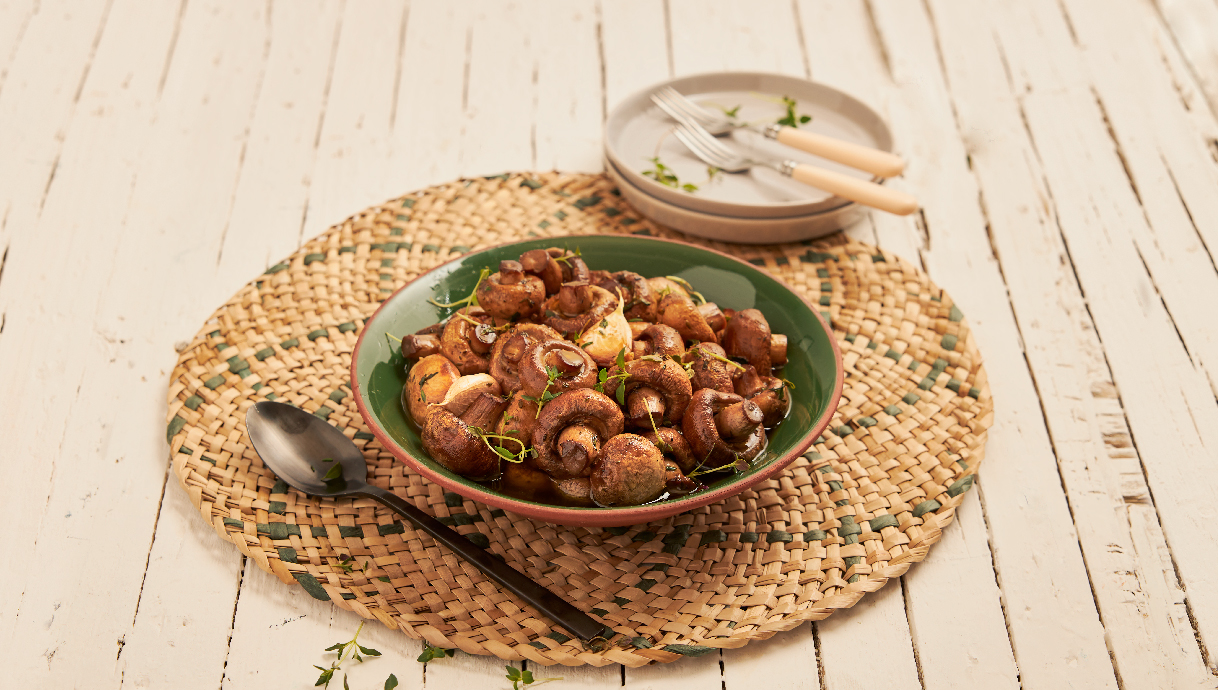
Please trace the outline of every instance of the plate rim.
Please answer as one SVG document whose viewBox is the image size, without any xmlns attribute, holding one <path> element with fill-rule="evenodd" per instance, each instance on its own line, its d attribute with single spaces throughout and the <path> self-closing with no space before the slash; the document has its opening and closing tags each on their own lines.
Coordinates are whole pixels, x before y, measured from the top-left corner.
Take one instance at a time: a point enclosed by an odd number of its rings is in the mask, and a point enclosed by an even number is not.
<svg viewBox="0 0 1220 690">
<path fill-rule="evenodd" d="M 753 485 L 774 477 L 804 453 L 827 428 L 841 400 L 844 375 L 842 354 L 833 330 L 810 301 L 781 279 L 741 259 L 717 250 L 685 242 L 664 238 L 586 233 L 555 238 L 520 239 L 471 250 L 436 266 L 403 285 L 390 294 L 366 320 L 352 353 L 349 381 L 360 416 L 383 448 L 425 479 L 466 498 L 528 517 L 564 526 L 607 527 L 640 524 L 677 515 L 740 493 Z M 555 506 L 523 502 L 487 489 L 474 489 L 436 471 L 419 461 L 389 436 L 366 405 L 364 387 L 356 375 L 360 355 L 369 327 L 402 291 L 440 270 L 473 255 L 538 239 L 574 240 L 582 237 L 617 238 L 622 240 L 671 244 L 719 255 L 777 283 L 804 303 L 828 337 L 835 362 L 835 379 L 826 409 L 788 452 L 772 461 L 771 466 L 739 481 L 749 480 L 750 484 L 743 486 L 733 483 L 705 493 L 696 494 L 670 502 L 612 508 Z"/>
</svg>

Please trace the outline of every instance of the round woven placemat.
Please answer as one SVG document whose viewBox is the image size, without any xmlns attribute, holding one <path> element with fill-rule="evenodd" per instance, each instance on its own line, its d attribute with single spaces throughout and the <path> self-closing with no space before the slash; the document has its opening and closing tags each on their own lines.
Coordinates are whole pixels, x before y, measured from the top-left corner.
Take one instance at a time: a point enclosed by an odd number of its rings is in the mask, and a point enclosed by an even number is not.
<svg viewBox="0 0 1220 690">
<path fill-rule="evenodd" d="M 815 242 L 769 247 L 727 245 L 681 236 L 638 217 L 604 176 L 545 173 L 462 180 L 414 193 L 360 213 L 324 233 L 247 285 L 213 315 L 183 351 L 170 380 L 167 430 L 174 473 L 205 521 L 264 569 L 286 582 L 433 645 L 547 664 L 639 665 L 743 645 L 850 606 L 924 558 L 970 487 L 992 417 L 991 397 L 979 353 L 957 307 L 920 270 L 885 251 L 837 236 Z M 773 272 L 820 306 L 840 339 L 846 373 L 842 398 L 832 424 L 806 455 L 778 476 L 723 502 L 648 524 L 604 530 L 556 526 L 488 508 L 422 480 L 377 444 L 359 415 L 347 381 L 351 354 L 364 321 L 393 290 L 435 266 L 471 249 L 518 239 L 588 233 L 634 233 L 679 238 L 732 254 Z M 546 619 L 372 500 L 316 500 L 290 489 L 263 466 L 244 434 L 245 409 L 262 399 L 280 400 L 306 409 L 342 429 L 364 450 L 373 484 L 392 489 L 609 625 L 619 634 L 605 651 L 587 651 Z"/>
</svg>

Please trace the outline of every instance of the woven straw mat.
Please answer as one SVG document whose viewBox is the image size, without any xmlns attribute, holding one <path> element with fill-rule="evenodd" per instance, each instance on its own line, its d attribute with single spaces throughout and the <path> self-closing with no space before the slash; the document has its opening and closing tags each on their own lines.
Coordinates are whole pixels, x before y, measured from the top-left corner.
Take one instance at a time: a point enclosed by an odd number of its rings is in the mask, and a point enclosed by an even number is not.
<svg viewBox="0 0 1220 690">
<path fill-rule="evenodd" d="M 643 665 L 740 646 L 846 608 L 925 557 L 971 486 L 992 417 L 992 401 L 979 353 L 958 308 L 920 270 L 885 251 L 837 236 L 815 242 L 767 247 L 729 245 L 685 237 L 640 218 L 604 176 L 545 173 L 462 180 L 414 193 L 359 213 L 324 233 L 244 287 L 212 316 L 180 355 L 168 393 L 168 429 L 173 471 L 206 522 L 260 567 L 320 598 L 440 647 L 550 664 Z M 429 483 L 394 459 L 367 430 L 348 386 L 351 355 L 364 322 L 391 292 L 435 266 L 474 248 L 532 237 L 591 233 L 643 234 L 682 239 L 743 258 L 783 279 L 820 307 L 840 340 L 846 374 L 841 403 L 826 433 L 782 474 L 730 499 L 654 523 L 613 529 L 567 528 L 494 510 Z M 244 434 L 247 407 L 264 398 L 291 403 L 330 421 L 364 449 L 371 483 L 394 490 L 619 632 L 603 652 L 586 651 L 551 622 L 373 500 L 312 499 L 291 489 L 265 468 Z"/>
</svg>

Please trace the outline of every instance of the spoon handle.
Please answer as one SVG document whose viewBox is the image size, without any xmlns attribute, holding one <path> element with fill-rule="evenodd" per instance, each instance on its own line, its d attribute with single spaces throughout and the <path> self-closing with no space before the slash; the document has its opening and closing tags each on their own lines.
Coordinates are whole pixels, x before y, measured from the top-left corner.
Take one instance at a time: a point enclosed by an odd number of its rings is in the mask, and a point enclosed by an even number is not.
<svg viewBox="0 0 1220 690">
<path fill-rule="evenodd" d="M 599 638 L 603 643 L 608 630 L 605 626 L 571 604 L 521 573 L 493 554 L 476 546 L 464 537 L 407 501 L 390 491 L 370 485 L 361 489 L 360 493 L 377 500 L 394 510 L 416 527 L 471 563 L 490 578 L 514 593 L 585 643 L 592 643 Z"/>
</svg>

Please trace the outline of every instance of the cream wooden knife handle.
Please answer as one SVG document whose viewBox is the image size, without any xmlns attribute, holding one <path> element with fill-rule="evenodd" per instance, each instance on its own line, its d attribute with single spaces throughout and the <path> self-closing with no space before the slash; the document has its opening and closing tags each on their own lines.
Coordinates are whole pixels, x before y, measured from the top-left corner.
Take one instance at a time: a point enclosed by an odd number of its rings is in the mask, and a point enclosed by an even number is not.
<svg viewBox="0 0 1220 690">
<path fill-rule="evenodd" d="M 858 203 L 899 215 L 907 215 L 918 209 L 918 201 L 912 195 L 871 182 L 807 164 L 790 165 L 791 177 L 801 182 Z"/>
<path fill-rule="evenodd" d="M 775 139 L 781 143 L 860 170 L 885 178 L 898 175 L 904 170 L 905 161 L 897 155 L 887 152 L 816 133 L 784 126 L 773 129 Z"/>
</svg>

